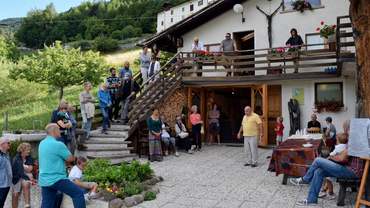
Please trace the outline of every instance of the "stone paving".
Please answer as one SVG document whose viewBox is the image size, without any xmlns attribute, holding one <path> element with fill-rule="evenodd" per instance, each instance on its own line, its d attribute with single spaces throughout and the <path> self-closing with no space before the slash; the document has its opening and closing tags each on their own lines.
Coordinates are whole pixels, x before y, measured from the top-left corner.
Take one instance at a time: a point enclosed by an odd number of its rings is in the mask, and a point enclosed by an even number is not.
<svg viewBox="0 0 370 208">
<path fill-rule="evenodd" d="M 272 154 L 270 149 L 259 149 L 259 167 L 255 168 L 248 167 L 244 167 L 245 159 L 245 155 L 242 147 L 218 146 L 206 146 L 203 150 L 192 155 L 182 153 L 180 157 L 169 156 L 162 162 L 156 162 L 152 164 L 156 174 L 164 177 L 164 182 L 160 183 L 160 189 L 161 193 L 157 195 L 157 199 L 153 201 L 145 202 L 137 206 L 139 208 L 289 208 L 300 207 L 295 205 L 297 200 L 303 199 L 307 196 L 308 186 L 298 187 L 291 185 L 282 185 L 282 176 L 275 177 L 275 174 L 267 171 L 269 161 L 266 157 Z M 336 200 L 320 200 L 317 207 L 327 208 L 336 207 Z M 347 193 L 346 207 L 354 207 L 354 203 L 356 195 L 353 193 Z M 335 193 L 338 193 L 338 185 L 335 184 Z"/>
</svg>

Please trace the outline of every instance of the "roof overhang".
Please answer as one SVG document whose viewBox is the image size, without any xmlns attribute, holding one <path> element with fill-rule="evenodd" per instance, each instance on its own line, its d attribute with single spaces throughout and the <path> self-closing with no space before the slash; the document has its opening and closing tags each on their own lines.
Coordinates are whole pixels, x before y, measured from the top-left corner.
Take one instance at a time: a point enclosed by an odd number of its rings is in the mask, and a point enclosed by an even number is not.
<svg viewBox="0 0 370 208">
<path fill-rule="evenodd" d="M 162 50 L 176 52 L 177 50 L 177 40 L 184 34 L 194 29 L 229 10 L 232 9 L 235 4 L 237 4 L 247 1 L 245 0 L 219 0 L 202 9 L 190 16 L 168 28 L 167 29 L 144 40 L 137 45 L 142 46 L 146 45 L 150 47 L 156 45 L 157 48 Z"/>
</svg>

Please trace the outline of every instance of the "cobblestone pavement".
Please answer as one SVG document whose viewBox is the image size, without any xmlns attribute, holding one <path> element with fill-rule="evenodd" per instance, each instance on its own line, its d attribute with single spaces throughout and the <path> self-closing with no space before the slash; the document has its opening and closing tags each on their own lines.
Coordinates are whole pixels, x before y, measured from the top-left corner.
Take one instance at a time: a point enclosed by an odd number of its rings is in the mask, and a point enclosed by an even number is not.
<svg viewBox="0 0 370 208">
<path fill-rule="evenodd" d="M 143 203 L 135 207 L 142 208 L 294 208 L 297 200 L 303 199 L 307 196 L 308 186 L 298 187 L 291 185 L 282 185 L 282 176 L 275 177 L 275 174 L 267 171 L 269 161 L 266 157 L 271 155 L 271 150 L 265 149 L 259 149 L 259 166 L 256 168 L 244 167 L 245 159 L 245 155 L 242 147 L 218 146 L 206 146 L 203 150 L 192 155 L 183 153 L 177 158 L 172 156 L 166 157 L 163 162 L 156 162 L 152 164 L 156 174 L 164 177 L 164 181 L 160 185 L 160 194 L 158 194 L 156 200 Z M 336 201 L 320 200 L 317 207 L 327 208 L 336 207 Z M 347 192 L 346 207 L 354 207 L 355 194 Z M 335 184 L 335 193 L 338 193 L 338 185 Z"/>
</svg>

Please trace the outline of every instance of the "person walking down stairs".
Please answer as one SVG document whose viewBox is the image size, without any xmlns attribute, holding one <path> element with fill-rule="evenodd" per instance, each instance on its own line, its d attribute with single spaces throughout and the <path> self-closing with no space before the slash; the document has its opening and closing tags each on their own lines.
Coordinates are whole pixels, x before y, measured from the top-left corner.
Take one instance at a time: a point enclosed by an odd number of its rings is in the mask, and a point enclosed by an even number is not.
<svg viewBox="0 0 370 208">
<path fill-rule="evenodd" d="M 110 125 L 109 114 L 109 108 L 111 107 L 112 103 L 111 97 L 109 91 L 108 91 L 106 83 L 102 83 L 98 93 L 99 103 L 100 108 L 103 116 L 103 124 L 102 133 L 107 134 L 107 129 L 108 129 Z"/>
</svg>

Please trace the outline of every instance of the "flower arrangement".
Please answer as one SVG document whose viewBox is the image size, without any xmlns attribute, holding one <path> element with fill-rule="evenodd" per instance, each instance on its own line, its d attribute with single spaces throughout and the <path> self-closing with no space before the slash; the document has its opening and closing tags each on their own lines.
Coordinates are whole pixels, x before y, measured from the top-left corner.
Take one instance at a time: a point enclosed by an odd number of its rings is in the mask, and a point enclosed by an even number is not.
<svg viewBox="0 0 370 208">
<path fill-rule="evenodd" d="M 335 34 L 336 30 L 336 25 L 329 25 L 324 23 L 324 21 L 321 21 L 320 24 L 321 26 L 317 28 L 316 27 L 316 31 L 320 32 L 320 36 L 325 38 L 329 38 L 328 37 Z"/>
<path fill-rule="evenodd" d="M 297 0 L 292 3 L 293 9 L 297 11 L 304 12 L 305 9 L 309 9 L 312 10 L 312 6 L 308 1 L 304 0 Z"/>
<path fill-rule="evenodd" d="M 317 110 L 318 114 L 319 113 L 326 111 L 324 112 L 338 112 L 342 110 L 343 104 L 337 101 L 326 101 L 324 102 L 319 102 L 315 104 L 315 106 Z"/>
<path fill-rule="evenodd" d="M 271 53 L 274 54 L 281 54 L 285 52 L 285 48 L 284 47 L 281 47 L 277 48 L 271 49 Z"/>
</svg>

